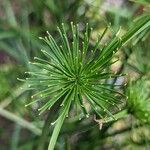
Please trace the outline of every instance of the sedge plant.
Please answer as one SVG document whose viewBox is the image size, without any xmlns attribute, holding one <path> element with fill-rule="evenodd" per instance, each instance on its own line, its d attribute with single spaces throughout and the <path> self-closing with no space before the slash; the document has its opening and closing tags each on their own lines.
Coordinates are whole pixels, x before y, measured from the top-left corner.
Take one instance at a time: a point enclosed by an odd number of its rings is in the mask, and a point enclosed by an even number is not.
<svg viewBox="0 0 150 150">
<path fill-rule="evenodd" d="M 131 82 L 130 80 L 129 87 L 127 89 L 128 100 L 127 102 L 128 112 L 134 116 L 141 124 L 150 124 L 150 93 L 149 91 L 150 87 L 150 83 L 147 77 L 143 76 L 142 78 L 137 80 L 138 81 Z"/>
<path fill-rule="evenodd" d="M 30 77 L 26 79 L 28 85 L 28 89 L 39 91 L 30 97 L 36 99 L 25 106 L 30 105 L 38 101 L 42 101 L 44 104 L 39 108 L 40 114 L 45 111 L 52 108 L 55 103 L 60 103 L 59 115 L 56 121 L 51 124 L 55 125 L 50 141 L 48 148 L 48 150 L 53 150 L 55 146 L 57 139 L 65 118 L 69 116 L 69 109 L 76 105 L 76 110 L 81 112 L 82 110 L 85 117 L 89 117 L 90 114 L 94 112 L 101 118 L 107 115 L 113 119 L 115 119 L 114 112 L 110 108 L 117 108 L 119 112 L 121 109 L 120 102 L 127 98 L 123 93 L 119 92 L 113 85 L 106 81 L 109 79 L 115 78 L 124 74 L 115 74 L 107 70 L 113 63 L 112 59 L 114 55 L 125 43 L 138 34 L 150 26 L 150 15 L 145 15 L 137 20 L 134 26 L 130 29 L 121 37 L 118 33 L 112 37 L 110 41 L 104 46 L 101 45 L 101 41 L 107 31 L 108 26 L 104 31 L 92 48 L 91 49 L 90 42 L 90 38 L 91 28 L 90 30 L 87 23 L 86 27 L 85 32 L 82 37 L 79 30 L 79 26 L 72 23 L 70 26 L 72 34 L 71 39 L 69 35 L 70 31 L 67 32 L 64 24 L 59 28 L 58 26 L 59 37 L 60 35 L 61 42 L 56 42 L 54 38 L 53 38 L 48 31 L 45 38 L 39 37 L 47 44 L 47 48 L 41 51 L 45 57 L 44 59 L 36 57 L 34 58 L 34 62 L 30 63 L 34 68 L 28 73 Z M 90 109 L 87 109 L 83 101 L 84 98 L 90 105 Z M 79 114 L 80 119 L 83 115 Z M 48 101 L 44 102 L 46 98 Z"/>
</svg>

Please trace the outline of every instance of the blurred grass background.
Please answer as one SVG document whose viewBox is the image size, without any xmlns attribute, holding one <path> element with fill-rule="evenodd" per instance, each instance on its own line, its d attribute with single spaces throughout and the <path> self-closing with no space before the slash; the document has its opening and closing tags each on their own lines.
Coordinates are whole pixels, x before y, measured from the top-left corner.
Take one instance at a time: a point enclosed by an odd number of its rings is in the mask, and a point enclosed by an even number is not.
<svg viewBox="0 0 150 150">
<path fill-rule="evenodd" d="M 17 78 L 25 78 L 28 76 L 23 72 L 30 70 L 28 62 L 33 60 L 34 56 L 41 56 L 40 49 L 44 47 L 43 43 L 37 38 L 40 36 L 44 36 L 47 29 L 59 42 L 59 37 L 56 32 L 57 26 L 63 22 L 68 24 L 72 21 L 75 23 L 79 23 L 81 30 L 84 30 L 84 25 L 88 22 L 93 29 L 91 43 L 95 41 L 98 33 L 101 33 L 106 25 L 111 24 L 111 30 L 108 34 L 105 40 L 106 40 L 121 27 L 121 33 L 125 32 L 132 23 L 134 18 L 145 13 L 149 13 L 150 8 L 150 4 L 149 0 L 138 0 L 134 1 L 122 0 L 47 0 L 40 1 L 36 0 L 0 0 L 0 150 L 40 150 L 39 144 L 43 143 L 40 137 L 42 129 L 47 113 L 46 113 L 39 117 L 37 109 L 39 104 L 35 104 L 30 107 L 24 107 L 27 103 L 31 101 L 30 95 L 33 93 L 25 90 L 26 84 L 18 81 Z M 148 124 L 141 125 L 131 111 L 128 116 L 115 122 L 105 125 L 101 131 L 98 128 L 98 124 L 91 118 L 80 121 L 72 118 L 64 124 L 61 134 L 55 149 L 62 150 L 87 150 L 114 149 L 118 150 L 122 149 L 126 150 L 130 149 L 137 150 L 141 150 L 150 149 L 150 129 Z M 115 56 L 121 58 L 118 62 L 109 69 L 115 72 L 124 72 L 129 74 L 126 80 L 139 80 L 144 76 L 149 78 L 150 62 L 150 55 L 149 28 L 141 34 L 129 45 L 119 51 Z M 55 114 L 57 111 L 57 107 L 50 110 L 52 114 L 51 121 L 55 118 Z M 52 131 L 52 127 L 46 134 L 49 136 Z M 45 150 L 48 143 L 49 138 L 46 139 Z"/>
</svg>

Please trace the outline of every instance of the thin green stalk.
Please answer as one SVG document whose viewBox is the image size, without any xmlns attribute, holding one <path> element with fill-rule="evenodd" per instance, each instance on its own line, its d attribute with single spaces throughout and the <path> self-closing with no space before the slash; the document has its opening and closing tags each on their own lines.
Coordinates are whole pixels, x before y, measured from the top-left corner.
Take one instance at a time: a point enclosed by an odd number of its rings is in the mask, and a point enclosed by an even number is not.
<svg viewBox="0 0 150 150">
<path fill-rule="evenodd" d="M 7 98 L 3 100 L 0 104 L 0 108 L 4 108 L 8 106 L 14 99 L 15 97 L 15 99 L 20 96 L 20 95 L 26 91 L 26 87 L 27 87 L 26 83 L 22 85 L 13 91 L 12 90 L 10 94 L 12 94 Z"/>
<path fill-rule="evenodd" d="M 50 126 L 52 121 L 54 120 L 56 111 L 59 107 L 60 105 L 61 99 L 60 102 L 56 103 L 54 107 L 53 108 L 49 110 L 49 112 L 47 116 L 47 120 L 46 118 L 45 123 L 42 129 L 42 135 L 41 135 L 38 143 L 37 150 L 44 150 L 46 146 L 46 141 L 47 143 L 48 136 L 50 132 Z"/>
<path fill-rule="evenodd" d="M 29 130 L 36 135 L 39 135 L 37 136 L 41 135 L 41 130 L 35 126 L 31 123 L 27 121 L 12 113 L 0 107 L 0 115 L 18 124 L 22 127 L 28 129 Z"/>
<path fill-rule="evenodd" d="M 10 150 L 17 150 L 18 149 L 18 145 L 20 136 L 21 126 L 17 124 L 15 124 L 14 130 L 12 136 L 11 140 L 12 138 L 11 143 Z"/>
<path fill-rule="evenodd" d="M 45 149 L 45 145 L 47 144 L 45 144 L 47 140 L 47 137 L 49 133 L 50 124 L 51 124 L 53 118 L 52 115 L 53 117 L 52 113 L 53 115 L 55 111 L 54 109 L 51 111 L 49 111 L 47 118 L 45 121 L 45 122 L 44 126 L 42 130 L 42 134 L 39 141 L 37 150 L 41 150 Z"/>
<path fill-rule="evenodd" d="M 48 150 L 53 150 L 57 139 L 59 133 L 65 118 L 65 113 L 61 116 L 60 117 L 58 120 L 53 133 L 52 136 L 54 138 L 51 138 L 48 148 Z"/>
<path fill-rule="evenodd" d="M 126 109 L 124 110 L 123 110 L 115 114 L 114 115 L 114 116 L 116 120 L 121 119 L 127 116 L 128 114 L 128 110 Z M 106 123 L 114 121 L 114 119 L 110 117 L 109 117 L 105 119 L 103 119 L 101 120 L 105 123 L 106 121 Z"/>
<path fill-rule="evenodd" d="M 50 141 L 48 148 L 48 150 L 53 150 L 55 146 L 59 133 L 65 119 L 68 114 L 69 109 L 71 104 L 71 99 L 68 99 L 68 101 L 64 109 L 63 110 L 63 111 L 59 117 L 55 122 L 56 124 L 52 135 Z"/>
</svg>

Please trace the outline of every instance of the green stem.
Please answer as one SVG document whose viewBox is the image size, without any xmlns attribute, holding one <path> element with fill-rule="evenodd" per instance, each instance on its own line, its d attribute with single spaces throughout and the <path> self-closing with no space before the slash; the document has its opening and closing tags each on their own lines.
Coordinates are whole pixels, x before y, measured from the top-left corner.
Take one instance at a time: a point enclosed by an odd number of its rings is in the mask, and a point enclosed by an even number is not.
<svg viewBox="0 0 150 150">
<path fill-rule="evenodd" d="M 45 121 L 45 122 L 44 126 L 42 130 L 42 134 L 39 141 L 38 145 L 38 149 L 36 150 L 41 150 L 45 149 L 45 144 L 47 140 L 47 137 L 49 133 L 50 123 L 51 125 L 52 120 L 53 116 L 52 118 L 53 115 L 52 114 L 54 113 L 54 109 L 51 111 L 49 111 L 47 118 Z"/>
<path fill-rule="evenodd" d="M 63 107 L 63 111 L 62 111 L 60 116 L 59 117 L 55 122 L 56 124 L 54 130 L 52 134 L 48 148 L 48 150 L 54 150 L 55 145 L 59 134 L 61 128 L 66 117 L 66 116 L 68 113 L 71 103 L 71 99 L 68 99 L 68 101 L 65 107 L 64 109 Z"/>
<path fill-rule="evenodd" d="M 45 123 L 42 129 L 42 135 L 41 135 L 38 143 L 37 150 L 42 150 L 46 149 L 48 136 L 50 132 L 50 127 L 51 123 L 55 118 L 56 110 L 58 110 L 60 106 L 61 100 L 60 98 L 60 103 L 58 100 L 58 104 L 57 102 L 54 107 L 50 109 L 48 115 L 47 116 L 47 120 L 46 118 Z"/>
<path fill-rule="evenodd" d="M 126 108 L 125 110 L 123 110 L 119 112 L 116 114 L 114 114 L 114 116 L 116 120 L 121 119 L 127 116 L 128 114 L 128 112 Z M 106 121 L 106 123 L 114 121 L 114 119 L 110 117 L 107 118 L 103 120 L 104 124 Z"/>
<path fill-rule="evenodd" d="M 11 140 L 12 138 L 11 143 L 10 150 L 17 150 L 18 149 L 18 145 L 20 136 L 21 126 L 20 126 L 17 124 L 15 124 L 14 130 L 12 136 Z"/>
<path fill-rule="evenodd" d="M 37 136 L 41 135 L 41 130 L 34 125 L 30 122 L 28 122 L 28 121 L 23 119 L 16 115 L 0 107 L 0 115 L 18 124 L 22 127 L 28 129 L 29 130 L 36 135 L 39 135 Z"/>
<path fill-rule="evenodd" d="M 3 108 L 7 107 L 11 102 L 25 92 L 26 90 L 27 85 L 25 84 L 22 85 L 13 91 L 11 91 L 11 96 L 10 96 L 2 101 L 0 104 L 0 107 Z"/>
<path fill-rule="evenodd" d="M 54 131 L 52 135 L 53 138 L 51 138 L 48 148 L 48 150 L 53 150 L 56 143 L 56 141 L 57 139 L 61 128 L 65 118 L 65 115 L 62 115 L 57 121 L 57 123 L 54 129 Z"/>
</svg>

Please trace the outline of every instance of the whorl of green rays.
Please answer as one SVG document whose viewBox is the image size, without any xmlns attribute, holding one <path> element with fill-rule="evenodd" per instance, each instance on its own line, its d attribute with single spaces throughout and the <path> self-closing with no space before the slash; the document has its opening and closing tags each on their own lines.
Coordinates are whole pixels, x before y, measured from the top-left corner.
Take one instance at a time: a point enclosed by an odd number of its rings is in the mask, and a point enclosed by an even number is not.
<svg viewBox="0 0 150 150">
<path fill-rule="evenodd" d="M 36 100 L 27 105 L 29 105 L 42 99 L 49 98 L 49 101 L 44 104 L 40 109 L 39 107 L 40 114 L 46 110 L 51 108 L 58 100 L 61 100 L 62 102 L 60 106 L 64 106 L 65 103 L 68 99 L 68 94 L 74 90 L 73 98 L 72 98 L 74 102 L 83 112 L 85 116 L 89 116 L 89 113 L 84 106 L 82 97 L 85 96 L 87 100 L 91 105 L 92 108 L 102 117 L 100 113 L 102 111 L 106 112 L 108 115 L 113 116 L 106 106 L 104 105 L 105 103 L 112 106 L 116 106 L 120 110 L 117 105 L 119 101 L 116 97 L 116 95 L 124 96 L 124 95 L 110 88 L 110 85 L 105 83 L 104 80 L 111 78 L 114 78 L 121 75 L 109 73 L 103 70 L 108 67 L 112 64 L 111 60 L 114 54 L 120 46 L 121 42 L 120 38 L 116 36 L 112 39 L 108 45 L 102 48 L 99 48 L 99 44 L 101 40 L 107 31 L 108 27 L 104 30 L 102 35 L 98 39 L 92 50 L 89 47 L 89 42 L 90 32 L 87 23 L 83 40 L 80 38 L 78 25 L 74 25 L 71 22 L 72 38 L 73 39 L 69 40 L 63 23 L 60 30 L 58 26 L 58 31 L 60 35 L 61 39 L 61 43 L 59 46 L 47 30 L 47 35 L 45 38 L 39 37 L 48 45 L 49 49 L 40 51 L 46 56 L 47 60 L 40 58 L 36 57 L 34 58 L 35 62 L 31 63 L 33 65 L 38 67 L 38 72 L 34 71 L 28 73 L 32 76 L 26 80 L 30 88 L 33 89 L 39 90 L 39 92 L 33 95 L 32 98 L 36 98 Z"/>
<path fill-rule="evenodd" d="M 120 100 L 120 96 L 126 97 L 124 95 L 112 89 L 110 84 L 105 83 L 106 79 L 114 78 L 120 75 L 105 71 L 106 68 L 112 64 L 111 60 L 113 56 L 121 45 L 121 39 L 116 36 L 104 47 L 100 48 L 100 43 L 103 37 L 107 31 L 108 27 L 107 26 L 103 33 L 99 38 L 91 50 L 89 47 L 90 43 L 90 30 L 87 23 L 83 39 L 81 39 L 78 25 L 74 25 L 71 22 L 72 37 L 70 40 L 68 37 L 63 23 L 58 30 L 61 39 L 60 46 L 53 38 L 48 31 L 45 38 L 39 37 L 48 45 L 48 49 L 41 51 L 46 58 L 44 59 L 36 57 L 34 58 L 35 62 L 29 64 L 37 67 L 36 71 L 28 72 L 31 77 L 26 79 L 29 89 L 34 89 L 40 91 L 31 96 L 36 100 L 26 105 L 26 106 L 30 105 L 38 101 L 49 99 L 40 109 L 39 107 L 40 114 L 46 110 L 51 108 L 57 101 L 61 101 L 61 105 L 60 114 L 58 118 L 52 125 L 56 123 L 49 147 L 50 150 L 54 148 L 61 127 L 66 116 L 68 116 L 69 109 L 72 103 L 76 104 L 77 111 L 82 111 L 85 117 L 89 117 L 89 112 L 95 111 L 102 119 L 105 114 L 111 116 L 114 120 L 115 118 L 108 107 L 116 107 L 119 111 L 121 108 L 117 105 L 121 102 Z M 88 102 L 91 106 L 91 110 L 86 110 L 83 100 L 84 96 Z M 81 113 L 78 118 L 81 119 Z"/>
<path fill-rule="evenodd" d="M 27 105 L 27 106 L 39 101 L 49 100 L 40 108 L 39 107 L 40 114 L 46 110 L 51 108 L 53 105 L 59 101 L 61 102 L 60 114 L 57 120 L 51 124 L 56 124 L 51 139 L 49 146 L 49 150 L 53 150 L 59 133 L 64 120 L 68 115 L 71 104 L 75 104 L 77 107 L 77 112 L 81 110 L 86 117 L 89 117 L 89 113 L 94 111 L 102 118 L 106 114 L 114 119 L 115 118 L 110 110 L 110 106 L 114 108 L 115 106 L 119 110 L 118 104 L 121 102 L 121 97 L 126 97 L 122 94 L 113 89 L 111 84 L 107 84 L 106 79 L 114 78 L 120 75 L 105 71 L 113 62 L 111 61 L 113 56 L 121 46 L 138 33 L 142 31 L 149 26 L 150 22 L 150 17 L 144 17 L 138 20 L 138 24 L 137 24 L 125 34 L 119 38 L 117 33 L 109 42 L 102 47 L 100 43 L 103 37 L 106 33 L 108 28 L 107 26 L 106 28 L 93 47 L 93 49 L 90 48 L 90 30 L 87 23 L 83 39 L 79 31 L 79 26 L 71 23 L 72 37 L 68 38 L 64 24 L 62 24 L 61 29 L 58 26 L 59 37 L 60 35 L 61 42 L 56 42 L 49 32 L 46 33 L 48 34 L 45 38 L 39 37 L 47 44 L 48 48 L 41 51 L 46 58 L 46 59 L 35 57 L 35 62 L 29 64 L 37 67 L 35 71 L 28 72 L 31 77 L 27 78 L 26 81 L 28 85 L 29 90 L 35 90 L 39 92 L 31 96 L 36 100 Z M 83 101 L 83 97 L 87 99 L 85 100 L 91 105 L 91 109 L 87 111 Z"/>
</svg>

